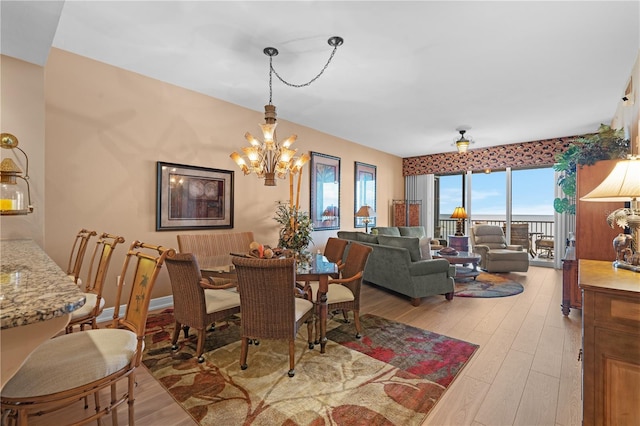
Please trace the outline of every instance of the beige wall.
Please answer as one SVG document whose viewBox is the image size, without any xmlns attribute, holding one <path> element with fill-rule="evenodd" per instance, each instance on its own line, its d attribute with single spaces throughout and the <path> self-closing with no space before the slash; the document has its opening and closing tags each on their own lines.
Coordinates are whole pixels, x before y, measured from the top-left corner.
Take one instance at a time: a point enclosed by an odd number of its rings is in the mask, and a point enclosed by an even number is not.
<svg viewBox="0 0 640 426">
<path fill-rule="evenodd" d="M 175 231 L 155 232 L 156 192 L 156 160 L 235 171 L 235 221 L 233 230 L 186 231 L 182 233 L 253 231 L 257 240 L 266 244 L 276 245 L 278 228 L 273 218 L 277 200 L 285 201 L 289 199 L 288 181 L 279 179 L 277 187 L 266 187 L 254 175 L 244 176 L 228 156 L 246 143 L 243 137 L 245 132 L 259 133 L 258 123 L 264 121 L 263 114 L 63 51 L 52 49 L 45 68 L 46 110 L 46 171 L 45 250 L 60 266 L 65 266 L 74 235 L 82 227 L 125 236 L 127 246 L 135 239 L 177 248 Z M 387 207 L 393 198 L 402 198 L 404 189 L 400 158 L 374 150 L 280 119 L 278 129 L 282 137 L 295 133 L 299 136 L 295 146 L 301 152 L 315 151 L 341 157 L 341 229 L 352 229 L 354 160 L 377 165 L 379 223 L 388 224 Z M 105 292 L 107 306 L 112 306 L 115 299 L 115 278 L 120 269 L 125 247 L 116 252 Z M 304 210 L 309 208 L 309 166 L 304 169 L 301 200 Z M 163 271 L 152 296 L 159 297 L 171 294 L 167 276 Z M 320 231 L 313 234 L 315 249 L 323 247 L 327 238 L 337 231 Z"/>
<path fill-rule="evenodd" d="M 27 154 L 29 161 L 28 169 L 32 203 L 36 208 L 32 214 L 21 216 L 0 216 L 0 238 L 31 238 L 43 247 L 45 238 L 44 227 L 44 201 L 45 121 L 44 68 L 0 54 L 0 122 L 1 132 L 11 133 L 18 138 L 20 148 Z M 12 158 L 21 169 L 26 173 L 26 163 L 22 153 L 2 148 L 0 154 L 3 159 L 7 157 Z M 19 179 L 19 185 L 25 185 Z"/>
</svg>

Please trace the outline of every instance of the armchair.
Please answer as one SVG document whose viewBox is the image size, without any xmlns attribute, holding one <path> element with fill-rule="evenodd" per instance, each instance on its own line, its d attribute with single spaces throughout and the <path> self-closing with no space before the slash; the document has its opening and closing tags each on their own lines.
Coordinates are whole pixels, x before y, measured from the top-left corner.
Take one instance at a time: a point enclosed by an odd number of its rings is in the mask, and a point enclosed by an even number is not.
<svg viewBox="0 0 640 426">
<path fill-rule="evenodd" d="M 481 257 L 480 268 L 488 272 L 527 272 L 529 265 L 528 254 L 521 245 L 508 245 L 501 227 L 492 225 L 483 225 L 473 225 L 470 230 L 470 241 L 473 252 L 478 253 Z"/>
</svg>

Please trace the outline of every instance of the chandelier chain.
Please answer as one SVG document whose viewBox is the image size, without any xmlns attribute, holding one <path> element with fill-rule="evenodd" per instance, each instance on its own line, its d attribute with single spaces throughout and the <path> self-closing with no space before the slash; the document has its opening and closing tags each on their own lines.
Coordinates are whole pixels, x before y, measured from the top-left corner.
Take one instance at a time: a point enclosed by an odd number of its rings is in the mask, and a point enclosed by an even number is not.
<svg viewBox="0 0 640 426">
<path fill-rule="evenodd" d="M 325 72 L 332 60 L 339 45 L 335 45 L 332 51 L 328 60 L 324 66 L 318 74 L 309 81 L 305 83 L 297 84 L 286 81 L 283 77 L 280 76 L 273 66 L 272 62 L 274 57 L 270 56 L 269 73 L 269 103 L 272 104 L 272 74 L 275 74 L 278 79 L 287 86 L 297 88 L 305 87 L 311 85 L 315 81 Z"/>
</svg>

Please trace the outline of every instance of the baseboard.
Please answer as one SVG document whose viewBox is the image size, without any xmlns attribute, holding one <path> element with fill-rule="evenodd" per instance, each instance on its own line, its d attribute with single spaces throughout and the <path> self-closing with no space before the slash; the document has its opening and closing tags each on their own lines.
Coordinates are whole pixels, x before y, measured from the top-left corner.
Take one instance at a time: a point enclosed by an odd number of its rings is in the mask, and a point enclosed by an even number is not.
<svg viewBox="0 0 640 426">
<path fill-rule="evenodd" d="M 156 298 L 151 300 L 149 306 L 149 311 L 167 308 L 173 306 L 173 296 L 166 296 L 164 297 Z M 113 318 L 114 308 L 105 308 L 102 313 L 97 319 L 98 323 L 111 321 Z M 127 305 L 120 305 L 120 312 L 124 313 Z"/>
</svg>

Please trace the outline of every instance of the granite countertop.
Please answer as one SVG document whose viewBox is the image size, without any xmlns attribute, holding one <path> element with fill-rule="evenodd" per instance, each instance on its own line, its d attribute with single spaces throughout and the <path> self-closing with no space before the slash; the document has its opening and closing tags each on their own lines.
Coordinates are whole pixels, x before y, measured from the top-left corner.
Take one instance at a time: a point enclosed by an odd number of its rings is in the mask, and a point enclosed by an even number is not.
<svg viewBox="0 0 640 426">
<path fill-rule="evenodd" d="M 0 317 L 1 329 L 6 329 L 26 325 L 60 316 L 80 308 L 85 302 L 85 298 L 80 289 L 67 275 L 33 240 L 0 240 Z"/>
</svg>

